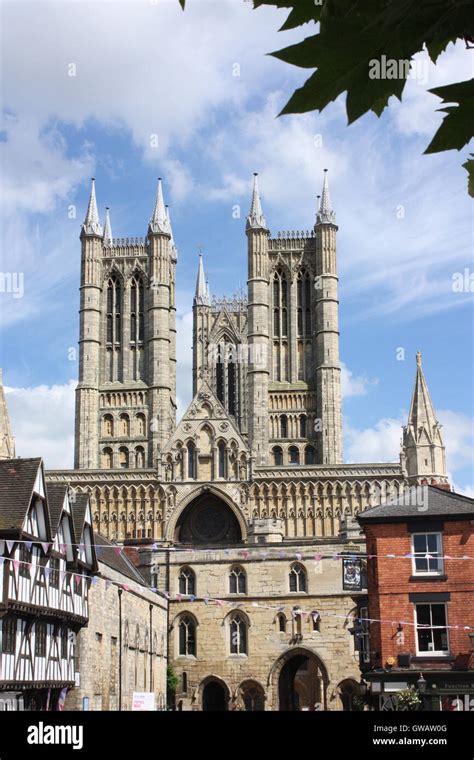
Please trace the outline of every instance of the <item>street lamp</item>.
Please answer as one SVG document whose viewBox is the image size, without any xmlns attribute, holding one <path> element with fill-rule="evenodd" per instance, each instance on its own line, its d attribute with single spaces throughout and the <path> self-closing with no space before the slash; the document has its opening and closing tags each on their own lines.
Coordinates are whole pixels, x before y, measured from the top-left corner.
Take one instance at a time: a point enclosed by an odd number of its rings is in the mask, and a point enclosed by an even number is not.
<svg viewBox="0 0 474 760">
<path fill-rule="evenodd" d="M 361 678 L 359 684 L 359 692 L 361 696 L 365 696 L 367 693 L 367 684 L 361 676 Z"/>
<path fill-rule="evenodd" d="M 420 673 L 420 676 L 416 683 L 417 683 L 417 687 L 420 694 L 423 695 L 426 691 L 427 683 L 425 679 L 424 678 L 422 673 Z"/>
</svg>

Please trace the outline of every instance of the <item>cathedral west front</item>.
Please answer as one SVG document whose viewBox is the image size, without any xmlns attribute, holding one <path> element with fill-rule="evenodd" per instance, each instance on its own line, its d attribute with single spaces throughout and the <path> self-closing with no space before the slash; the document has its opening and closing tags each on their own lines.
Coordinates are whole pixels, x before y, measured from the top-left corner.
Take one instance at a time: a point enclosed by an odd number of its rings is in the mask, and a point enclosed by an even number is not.
<svg viewBox="0 0 474 760">
<path fill-rule="evenodd" d="M 193 398 L 180 420 L 176 420 L 176 270 L 178 254 L 160 179 L 146 237 L 114 239 L 108 209 L 101 225 L 94 181 L 81 234 L 79 378 L 76 394 L 75 462 L 73 471 L 49 471 L 48 482 L 65 482 L 90 495 L 94 530 L 119 543 L 150 583 L 169 597 L 167 656 L 177 678 L 175 705 L 180 710 L 276 710 L 355 709 L 365 645 L 352 634 L 365 599 L 363 541 L 354 516 L 385 498 L 397 498 L 409 484 L 447 483 L 444 444 L 418 354 L 414 390 L 398 463 L 343 463 L 338 309 L 337 226 L 325 171 L 320 199 L 310 231 L 286 231 L 271 235 L 264 213 L 256 174 L 246 223 L 248 291 L 226 298 L 212 297 L 200 256 L 193 307 Z"/>
</svg>

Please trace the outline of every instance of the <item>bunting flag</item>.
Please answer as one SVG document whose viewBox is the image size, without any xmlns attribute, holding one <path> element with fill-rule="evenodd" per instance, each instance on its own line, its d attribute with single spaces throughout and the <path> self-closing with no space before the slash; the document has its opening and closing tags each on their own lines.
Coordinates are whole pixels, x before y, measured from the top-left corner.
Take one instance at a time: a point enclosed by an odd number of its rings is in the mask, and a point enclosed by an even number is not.
<svg viewBox="0 0 474 760">
<path fill-rule="evenodd" d="M 84 552 L 85 552 L 85 548 L 86 548 L 84 543 L 80 543 L 82 544 L 79 544 L 79 551 Z"/>
<path fill-rule="evenodd" d="M 279 549 L 269 548 L 263 552 L 260 548 L 249 547 L 249 549 L 238 550 L 238 556 L 247 559 L 286 559 L 290 561 L 296 557 L 298 560 L 312 559 L 316 561 L 327 560 L 337 561 L 343 559 L 355 560 L 360 559 L 370 560 L 377 559 L 398 559 L 405 560 L 415 558 L 414 554 L 410 552 L 399 555 L 395 554 L 373 554 L 362 551 L 354 553 L 313 554 L 314 550 L 306 552 L 301 551 L 296 553 Z M 149 547 L 151 551 L 162 552 L 179 552 L 183 554 L 189 553 L 199 555 L 206 555 L 216 553 L 223 554 L 227 556 L 232 552 L 228 549 L 218 549 L 214 547 L 189 549 L 185 547 L 167 546 L 161 546 L 155 542 Z M 41 545 L 46 555 L 53 544 L 47 542 L 19 540 L 12 540 L 0 539 L 0 554 L 4 553 L 4 544 L 10 554 L 16 544 L 25 544 L 29 548 L 36 543 Z M 417 559 L 433 559 L 459 561 L 474 561 L 474 555 L 453 556 L 448 554 L 442 555 L 433 555 L 427 552 L 423 553 L 416 553 Z M 105 549 L 113 549 L 118 556 L 125 548 L 120 545 L 102 544 L 94 544 L 97 555 Z M 80 550 L 84 550 L 86 546 L 84 542 L 78 543 L 72 543 L 62 542 L 59 546 L 59 552 L 66 553 L 68 547 L 76 547 Z M 140 551 L 141 546 L 126 546 L 127 551 Z"/>
<path fill-rule="evenodd" d="M 32 541 L 25 541 L 25 545 L 29 552 L 30 551 L 31 551 L 33 543 Z"/>
<path fill-rule="evenodd" d="M 73 576 L 75 577 L 75 582 L 78 587 L 82 579 L 82 575 L 75 574 L 77 575 Z"/>
<path fill-rule="evenodd" d="M 20 561 L 16 559 L 14 559 L 13 562 L 13 566 L 15 570 L 18 570 L 20 565 Z"/>
<path fill-rule="evenodd" d="M 283 611 L 289 607 L 291 616 L 300 615 L 306 617 L 312 616 L 319 621 L 322 616 L 320 612 L 315 610 L 306 610 L 294 605 L 290 608 L 290 603 L 276 605 L 231 599 L 225 600 L 210 597 L 209 592 L 207 596 L 201 598 L 194 595 L 186 597 L 185 601 L 202 601 L 206 605 L 210 604 L 221 607 L 241 608 L 247 606 L 260 609 Z M 392 620 L 366 617 L 355 617 L 351 620 L 370 623 L 379 623 L 394 626 L 411 626 L 419 629 L 424 628 L 445 630 L 450 629 L 474 631 L 474 626 L 448 625 L 440 625 L 418 624 L 413 621 Z M 62 582 L 67 576 L 68 583 L 73 575 L 77 584 L 83 577 L 90 578 L 91 585 L 103 580 L 107 591 L 112 585 L 129 592 L 132 586 L 139 591 L 150 590 L 156 592 L 156 588 L 145 586 L 141 584 L 125 584 L 96 576 L 84 576 L 73 572 L 60 570 L 59 575 Z M 351 616 L 349 612 L 341 615 L 329 612 L 324 612 L 324 617 L 344 620 L 346 625 Z M 170 601 L 183 601 L 183 595 L 177 594 L 173 596 L 166 592 L 162 594 Z M 16 569 L 21 564 L 30 564 L 16 559 L 11 561 Z M 46 575 L 52 572 L 50 567 L 45 567 L 44 571 Z M 5 561 L 5 557 L 0 557 L 0 562 Z"/>
<path fill-rule="evenodd" d="M 50 567 L 48 566 L 46 566 L 42 569 L 44 569 L 44 573 L 46 578 L 50 578 L 49 577 L 52 571 Z"/>
<path fill-rule="evenodd" d="M 6 559 L 2 556 L 0 556 L 0 565 L 4 565 L 3 564 L 5 560 Z"/>
</svg>

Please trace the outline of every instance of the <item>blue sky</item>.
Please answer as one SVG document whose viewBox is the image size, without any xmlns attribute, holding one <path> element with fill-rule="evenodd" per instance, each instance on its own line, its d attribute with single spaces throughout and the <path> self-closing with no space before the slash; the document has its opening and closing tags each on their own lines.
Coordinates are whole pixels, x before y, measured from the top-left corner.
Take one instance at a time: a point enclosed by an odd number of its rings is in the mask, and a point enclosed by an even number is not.
<svg viewBox="0 0 474 760">
<path fill-rule="evenodd" d="M 451 45 L 435 69 L 421 55 L 424 77 L 410 79 L 402 103 L 394 102 L 380 120 L 371 114 L 347 128 L 343 96 L 322 113 L 276 119 L 276 115 L 307 73 L 264 55 L 294 41 L 301 32 L 277 33 L 286 14 L 266 7 L 253 11 L 249 2 L 191 0 L 183 14 L 176 0 L 157 2 L 2 3 L 3 52 L 3 119 L 0 144 L 2 176 L 2 271 L 24 273 L 24 296 L 1 293 L 1 362 L 19 455 L 42 454 L 49 468 L 72 465 L 73 392 L 78 362 L 68 360 L 78 334 L 79 233 L 88 198 L 90 176 L 95 176 L 101 216 L 110 205 L 113 236 L 144 236 L 152 208 L 157 176 L 162 176 L 179 254 L 177 274 L 179 349 L 178 393 L 181 409 L 189 401 L 191 381 L 191 310 L 198 251 L 201 244 L 212 294 L 230 293 L 246 280 L 245 215 L 248 211 L 252 171 L 258 171 L 264 209 L 271 231 L 312 228 L 324 167 L 329 169 L 331 193 L 338 220 L 338 261 L 340 276 L 341 357 L 344 363 L 345 456 L 348 461 L 380 461 L 397 459 L 401 425 L 406 419 L 415 370 L 415 352 L 420 348 L 432 397 L 445 433 L 450 473 L 455 486 L 473 494 L 473 343 L 472 292 L 452 292 L 452 275 L 472 266 L 472 203 L 467 196 L 462 154 L 421 155 L 440 121 L 437 98 L 426 93 L 427 88 L 472 76 L 472 52 Z M 396 361 L 399 347 L 405 350 L 405 361 Z M 234 218 L 235 205 L 241 208 L 241 219 Z"/>
</svg>

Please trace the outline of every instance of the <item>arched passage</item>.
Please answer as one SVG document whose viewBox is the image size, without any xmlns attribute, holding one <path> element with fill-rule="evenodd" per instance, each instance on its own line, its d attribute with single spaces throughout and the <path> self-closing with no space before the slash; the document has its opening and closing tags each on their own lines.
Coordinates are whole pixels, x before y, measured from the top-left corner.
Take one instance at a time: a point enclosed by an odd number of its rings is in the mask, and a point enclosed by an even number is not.
<svg viewBox="0 0 474 760">
<path fill-rule="evenodd" d="M 284 653 L 274 666 L 273 677 L 274 688 L 278 696 L 278 711 L 304 711 L 325 710 L 327 706 L 327 692 L 328 678 L 326 669 L 320 658 L 314 652 L 301 648 L 297 648 Z"/>
<path fill-rule="evenodd" d="M 202 711 L 227 711 L 229 700 L 229 691 L 227 686 L 221 679 L 210 677 L 203 682 L 201 686 L 202 694 Z"/>
</svg>

